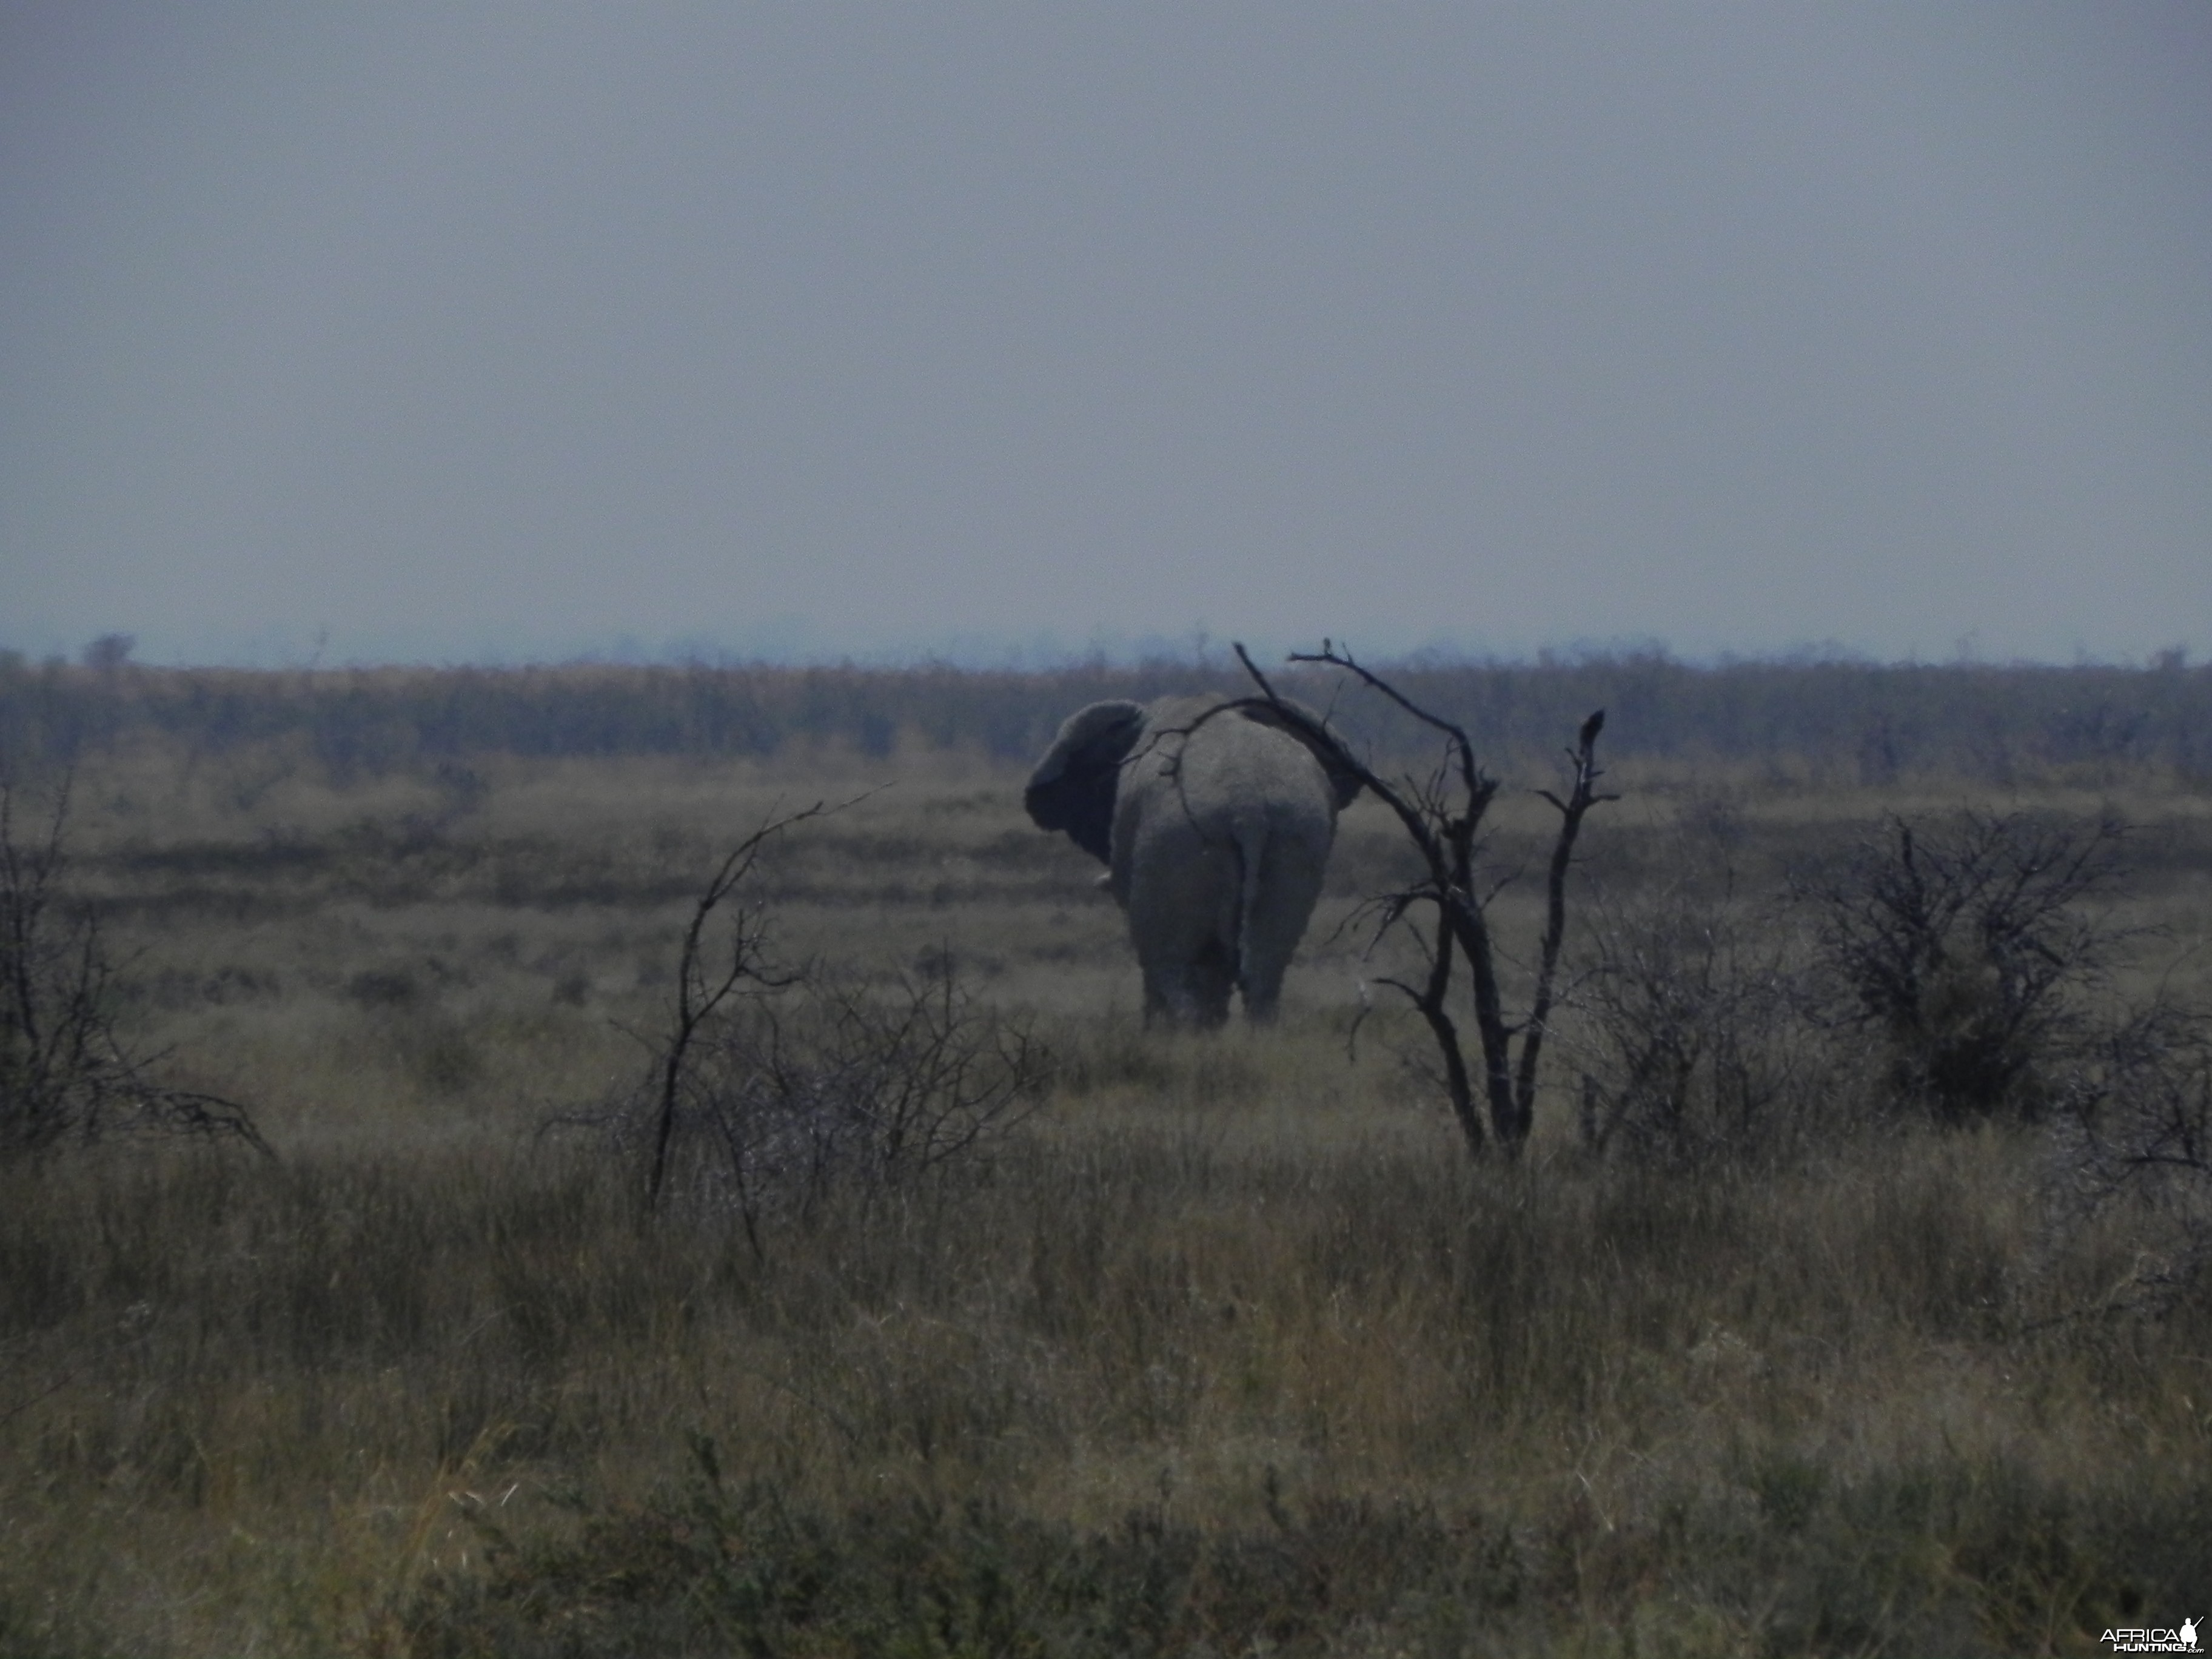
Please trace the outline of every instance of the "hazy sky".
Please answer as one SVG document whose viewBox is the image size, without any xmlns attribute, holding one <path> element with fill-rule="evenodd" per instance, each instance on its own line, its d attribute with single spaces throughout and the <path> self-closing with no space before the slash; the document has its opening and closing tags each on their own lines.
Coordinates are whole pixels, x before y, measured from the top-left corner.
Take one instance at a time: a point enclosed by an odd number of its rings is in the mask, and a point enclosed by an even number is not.
<svg viewBox="0 0 2212 1659">
<path fill-rule="evenodd" d="M 2172 644 L 2212 652 L 2212 3 L 1136 3 L 609 4 L 0 0 L 0 644 L 42 653 L 127 630 L 149 660 L 295 662 L 366 660 L 511 659 L 690 649 L 815 656 L 1068 650 L 1212 636 L 1500 652 L 1637 641 L 1697 655 L 1834 645 L 1880 658 L 2138 659 Z"/>
</svg>

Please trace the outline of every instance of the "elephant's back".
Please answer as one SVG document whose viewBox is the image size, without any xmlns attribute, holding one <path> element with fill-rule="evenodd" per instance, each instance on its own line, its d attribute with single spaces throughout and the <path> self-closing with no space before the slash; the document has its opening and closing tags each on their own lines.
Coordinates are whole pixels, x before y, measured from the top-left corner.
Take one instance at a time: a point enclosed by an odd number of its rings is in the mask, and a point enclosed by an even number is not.
<svg viewBox="0 0 2212 1659">
<path fill-rule="evenodd" d="M 1112 864 L 1117 894 L 1125 896 L 1136 862 L 1158 867 L 1186 859 L 1206 862 L 1234 848 L 1255 855 L 1271 841 L 1289 839 L 1324 857 L 1333 836 L 1336 801 L 1326 771 L 1304 744 L 1277 727 L 1249 719 L 1222 696 L 1162 698 L 1147 708 L 1146 732 L 1125 765 L 1115 823 Z"/>
<path fill-rule="evenodd" d="M 1287 817 L 1304 823 L 1318 820 L 1325 836 L 1334 826 L 1334 795 L 1326 769 L 1304 744 L 1280 728 L 1244 717 L 1241 712 L 1226 708 L 1196 724 L 1187 739 L 1179 762 L 1192 794 L 1278 823 Z"/>
</svg>

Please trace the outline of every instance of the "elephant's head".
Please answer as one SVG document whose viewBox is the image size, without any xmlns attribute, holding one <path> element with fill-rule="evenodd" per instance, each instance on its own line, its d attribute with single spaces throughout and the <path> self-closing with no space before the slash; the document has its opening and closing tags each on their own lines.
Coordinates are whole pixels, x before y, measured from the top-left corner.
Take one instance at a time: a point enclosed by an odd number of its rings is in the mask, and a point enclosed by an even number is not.
<svg viewBox="0 0 2212 1659">
<path fill-rule="evenodd" d="M 1132 702 L 1114 699 L 1092 704 L 1069 717 L 1029 780 L 1024 802 L 1034 823 L 1046 830 L 1064 830 L 1079 846 L 1103 862 L 1111 862 L 1111 832 L 1121 772 L 1158 711 L 1170 710 L 1166 735 L 1179 735 L 1209 719 L 1248 720 L 1279 730 L 1306 744 L 1328 775 L 1338 810 L 1350 804 L 1362 787 L 1358 776 L 1345 769 L 1340 754 L 1313 736 L 1321 727 L 1320 718 L 1300 704 L 1289 705 L 1303 722 L 1259 700 L 1209 708 L 1202 700 L 1183 699 L 1147 708 Z"/>
<path fill-rule="evenodd" d="M 1024 805 L 1034 823 L 1045 830 L 1065 830 L 1078 845 L 1103 861 L 1109 861 L 1111 830 L 1121 767 L 1144 732 L 1147 715 L 1144 706 L 1121 699 L 1096 702 L 1073 714 L 1062 725 L 1053 745 L 1032 772 L 1024 793 Z"/>
</svg>

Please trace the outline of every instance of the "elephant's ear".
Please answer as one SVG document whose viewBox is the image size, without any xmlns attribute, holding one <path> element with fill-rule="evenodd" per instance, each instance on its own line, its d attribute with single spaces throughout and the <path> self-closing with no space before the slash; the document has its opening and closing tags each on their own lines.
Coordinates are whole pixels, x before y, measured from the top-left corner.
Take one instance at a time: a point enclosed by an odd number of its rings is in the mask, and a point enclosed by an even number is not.
<svg viewBox="0 0 2212 1659">
<path fill-rule="evenodd" d="M 1033 821 L 1042 830 L 1066 831 L 1077 844 L 1103 861 L 1111 862 L 1110 836 L 1121 764 L 1145 731 L 1146 711 L 1141 704 L 1115 699 L 1090 705 L 1065 720 L 1053 745 L 1031 774 L 1024 794 L 1024 805 Z"/>
<path fill-rule="evenodd" d="M 1322 765 L 1329 780 L 1339 811 L 1349 805 L 1364 787 L 1358 775 L 1345 765 L 1346 754 L 1331 744 L 1316 740 L 1312 733 L 1262 700 L 1244 704 L 1242 711 L 1248 719 L 1285 732 L 1303 742 Z M 1316 728 L 1326 729 L 1321 717 L 1301 703 L 1291 702 L 1290 707 Z"/>
</svg>

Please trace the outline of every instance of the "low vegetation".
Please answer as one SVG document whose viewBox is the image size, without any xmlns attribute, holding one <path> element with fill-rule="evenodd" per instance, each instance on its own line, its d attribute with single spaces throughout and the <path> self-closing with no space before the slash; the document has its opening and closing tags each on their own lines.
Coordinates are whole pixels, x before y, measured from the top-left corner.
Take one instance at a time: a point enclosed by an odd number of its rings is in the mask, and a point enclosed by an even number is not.
<svg viewBox="0 0 2212 1659">
<path fill-rule="evenodd" d="M 771 754 L 521 755 L 495 747 L 336 768 L 280 732 L 226 746 L 142 728 L 76 753 L 66 890 L 98 910 L 111 1030 L 170 1088 L 245 1104 L 274 1158 L 222 1138 L 71 1139 L 0 1161 L 0 1650 L 10 1654 L 2097 1653 L 2110 1626 L 2176 1624 L 2212 1605 L 2212 1289 L 2201 1259 L 2212 1173 L 2202 1010 L 2212 1006 L 2212 811 L 2166 766 L 2114 761 L 2118 802 L 2064 767 L 1974 791 L 1634 756 L 1635 703 L 1597 695 L 1544 738 L 1607 703 L 1622 795 L 1583 835 L 1544 1071 L 1520 1160 L 1470 1161 L 1421 1014 L 1382 981 L 1419 979 L 1419 951 L 1353 925 L 1366 901 L 1419 882 L 1401 827 L 1371 800 L 1345 813 L 1330 884 L 1273 1031 L 1148 1037 L 1121 923 L 1082 854 L 1021 821 L 1018 762 L 897 732 L 886 744 L 792 738 Z M 1917 1024 L 1867 997 L 1843 942 L 1914 914 L 1881 897 L 1899 872 L 2009 871 L 1921 945 Z M 1498 762 L 1482 867 L 1540 872 L 1557 836 L 1543 769 Z M 684 933 L 732 848 L 800 803 L 864 797 L 765 843 L 726 902 L 771 932 Z M 656 1091 L 682 987 L 740 958 L 756 967 L 696 1029 L 675 1095 Z M 2002 1084 L 1945 1095 L 1947 1042 L 2026 1006 L 1993 1047 Z M 1539 879 L 1499 888 L 1488 912 L 1499 941 L 1543 938 Z M 2006 939 L 2064 969 L 2023 1004 L 2007 986 Z M 2061 877 L 2047 911 L 1984 903 L 2032 868 Z M 1498 956 L 1510 1005 L 1528 1007 L 1535 952 Z M 648 1201 L 659 1108 L 672 1097 L 671 1174 Z M 893 1152 L 879 1129 L 935 1125 Z"/>
</svg>

